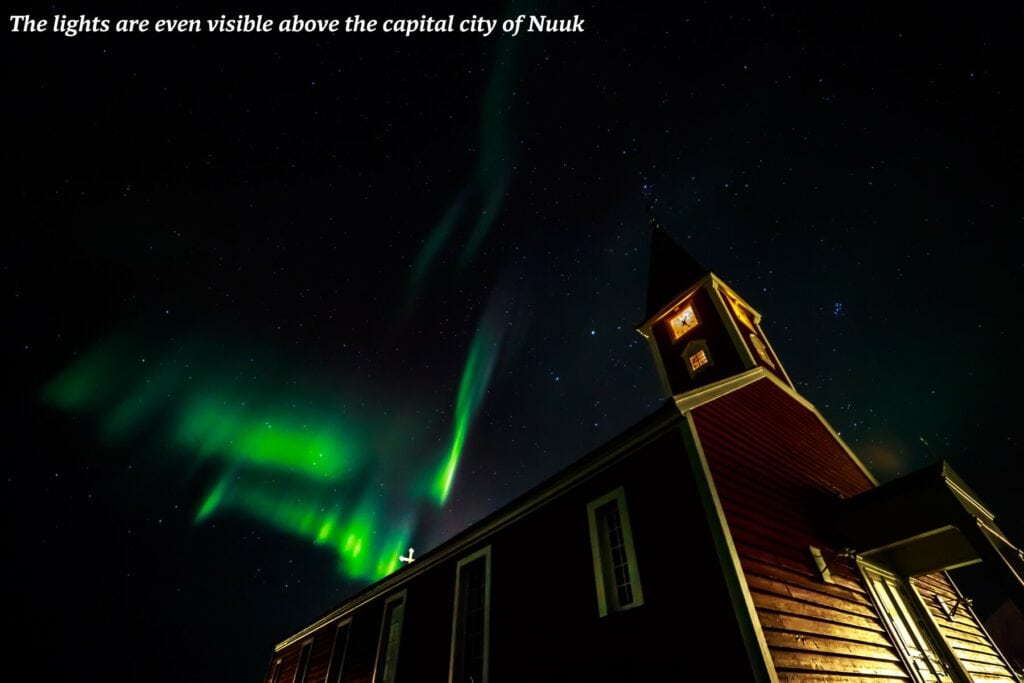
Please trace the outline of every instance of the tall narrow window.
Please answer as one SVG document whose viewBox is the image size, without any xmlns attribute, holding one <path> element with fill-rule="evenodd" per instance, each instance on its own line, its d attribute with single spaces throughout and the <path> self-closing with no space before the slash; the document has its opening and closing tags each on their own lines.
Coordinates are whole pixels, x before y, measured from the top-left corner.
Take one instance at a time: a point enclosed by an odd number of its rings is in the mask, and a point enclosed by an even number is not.
<svg viewBox="0 0 1024 683">
<path fill-rule="evenodd" d="M 587 504 L 599 613 L 602 617 L 612 612 L 623 611 L 643 604 L 643 597 L 630 523 L 623 488 L 619 488 Z"/>
<path fill-rule="evenodd" d="M 490 545 L 459 561 L 457 566 L 450 673 L 449 682 L 454 683 L 485 683 L 488 679 L 488 659 L 490 603 Z"/>
<path fill-rule="evenodd" d="M 336 628 L 330 663 L 328 667 L 327 683 L 340 683 L 344 668 L 351 627 L 351 618 L 344 621 L 340 622 Z"/>
<path fill-rule="evenodd" d="M 882 618 L 898 649 L 906 660 L 912 679 L 922 683 L 939 680 L 944 681 L 951 680 L 947 665 L 940 658 L 938 651 L 927 633 L 922 629 L 911 603 L 907 598 L 906 588 L 900 578 L 879 566 L 861 562 L 861 567 Z"/>
<path fill-rule="evenodd" d="M 294 679 L 294 683 L 306 683 L 310 662 L 313 640 L 311 639 L 304 642 L 302 645 Z"/>
<path fill-rule="evenodd" d="M 405 591 L 400 593 L 386 600 L 373 683 L 395 683 L 399 648 L 404 613 Z"/>
<path fill-rule="evenodd" d="M 273 664 L 269 678 L 269 683 L 280 683 L 280 677 L 282 666 L 282 659 L 278 658 Z"/>
</svg>

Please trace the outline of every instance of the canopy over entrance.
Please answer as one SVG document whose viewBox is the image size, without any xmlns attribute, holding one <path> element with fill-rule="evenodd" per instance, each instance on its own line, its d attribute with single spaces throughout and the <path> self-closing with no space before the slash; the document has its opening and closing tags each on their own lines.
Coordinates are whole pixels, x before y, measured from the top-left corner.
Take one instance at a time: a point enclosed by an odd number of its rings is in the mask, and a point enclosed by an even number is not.
<svg viewBox="0 0 1024 683">
<path fill-rule="evenodd" d="M 880 559 L 904 576 L 913 576 L 960 567 L 984 561 L 1003 582 L 1012 600 L 1024 611 L 1024 552 L 1012 544 L 995 523 L 995 516 L 944 461 L 887 483 L 843 502 L 839 517 L 839 524 L 847 545 L 863 557 Z"/>
</svg>

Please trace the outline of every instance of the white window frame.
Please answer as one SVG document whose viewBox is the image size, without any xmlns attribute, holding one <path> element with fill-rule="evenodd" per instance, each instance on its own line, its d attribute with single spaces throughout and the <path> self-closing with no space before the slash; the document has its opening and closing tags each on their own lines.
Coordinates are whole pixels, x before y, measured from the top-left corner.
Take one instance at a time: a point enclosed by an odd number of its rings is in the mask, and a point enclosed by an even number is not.
<svg viewBox="0 0 1024 683">
<path fill-rule="evenodd" d="M 960 681 L 962 673 L 957 665 L 955 656 L 942 637 L 936 638 L 929 615 L 920 613 L 920 598 L 908 581 L 882 563 L 858 557 L 857 563 L 883 626 L 889 634 L 894 647 L 913 681 L 918 683 L 924 679 L 907 647 L 906 636 L 910 638 L 912 646 L 921 652 L 920 658 L 927 666 L 927 672 L 941 681 Z M 903 620 L 909 631 L 905 634 L 898 633 L 899 625 L 893 623 L 884 605 L 892 599 L 880 597 L 877 581 L 891 580 L 896 586 L 903 604 L 896 606 L 904 608 Z M 929 657 L 929 650 L 933 658 Z"/>
<path fill-rule="evenodd" d="M 394 653 L 396 672 L 405 618 L 406 600 L 407 590 L 403 590 L 390 596 L 385 600 L 380 633 L 374 663 L 374 669 L 372 679 L 373 683 L 390 683 L 383 680 L 384 673 L 382 657 L 386 654 L 386 646 L 385 635 L 389 634 L 388 621 L 389 608 L 393 602 L 401 602 L 403 611 L 399 626 L 399 634 Z"/>
<path fill-rule="evenodd" d="M 295 673 L 293 677 L 293 683 L 307 683 L 309 670 L 312 657 L 312 651 L 314 643 L 312 637 L 302 641 L 299 651 L 299 658 L 296 667 Z M 303 668 L 303 655 L 305 655 L 305 665 Z"/>
<path fill-rule="evenodd" d="M 644 605 L 643 593 L 624 488 L 621 486 L 587 504 L 587 508 L 599 617 L 605 617 L 612 613 L 624 611 Z M 610 503 L 617 505 L 623 536 L 623 542 L 629 569 L 630 582 L 633 593 L 633 601 L 627 605 L 618 605 L 616 594 L 608 595 L 607 586 L 610 580 L 614 585 L 614 570 L 610 563 L 610 559 L 603 550 L 607 544 L 607 539 L 603 539 L 597 515 L 598 510 Z"/>
<path fill-rule="evenodd" d="M 489 679 L 489 653 L 490 649 L 489 636 L 491 597 L 491 546 L 489 545 L 484 548 L 473 553 L 459 560 L 456 567 L 455 590 L 453 603 L 452 635 L 451 640 L 449 673 L 448 682 L 454 683 L 456 659 L 456 648 L 459 629 L 459 604 L 462 570 L 464 566 L 483 557 L 485 562 L 484 605 L 483 658 L 483 679 L 478 683 L 487 683 Z"/>
<path fill-rule="evenodd" d="M 329 677 L 335 665 L 336 657 L 339 661 L 334 682 L 329 680 L 325 683 L 334 683 L 341 680 L 341 677 L 344 672 L 344 667 L 347 654 L 347 649 L 351 638 L 352 618 L 350 617 L 336 622 L 334 633 L 334 640 L 332 647 L 331 655 L 328 663 L 327 674 Z M 347 628 L 345 643 L 342 645 L 340 655 L 337 650 L 339 645 L 338 640 L 338 631 L 343 628 Z"/>
<path fill-rule="evenodd" d="M 283 658 L 279 657 L 274 661 L 271 672 L 269 683 L 280 683 L 280 677 L 282 669 L 283 663 Z"/>
</svg>

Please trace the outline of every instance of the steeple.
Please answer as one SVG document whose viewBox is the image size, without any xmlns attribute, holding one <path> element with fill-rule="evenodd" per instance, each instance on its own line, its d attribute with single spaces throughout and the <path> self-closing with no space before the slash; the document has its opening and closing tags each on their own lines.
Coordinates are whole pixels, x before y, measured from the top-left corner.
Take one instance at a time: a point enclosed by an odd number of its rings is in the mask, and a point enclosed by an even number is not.
<svg viewBox="0 0 1024 683">
<path fill-rule="evenodd" d="M 700 263 L 668 235 L 652 217 L 653 227 L 651 241 L 646 314 L 646 318 L 650 318 L 679 294 L 689 288 L 711 272 Z"/>
<path fill-rule="evenodd" d="M 648 340 L 666 395 L 670 397 L 761 366 L 787 385 L 793 386 L 760 327 L 761 315 L 713 273 L 702 265 L 663 230 L 651 214 L 652 235 L 646 312 L 647 320 L 636 329 Z"/>
</svg>

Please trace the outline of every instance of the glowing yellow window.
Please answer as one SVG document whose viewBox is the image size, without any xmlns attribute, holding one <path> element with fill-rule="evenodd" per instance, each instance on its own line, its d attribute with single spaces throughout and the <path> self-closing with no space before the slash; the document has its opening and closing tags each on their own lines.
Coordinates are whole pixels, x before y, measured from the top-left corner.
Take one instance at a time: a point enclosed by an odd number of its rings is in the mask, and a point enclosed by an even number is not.
<svg viewBox="0 0 1024 683">
<path fill-rule="evenodd" d="M 747 311 L 739 301 L 731 297 L 728 297 L 729 302 L 734 313 L 739 320 L 750 329 L 754 329 L 754 326 L 749 317 Z"/>
<path fill-rule="evenodd" d="M 693 372 L 710 363 L 704 350 L 702 349 L 689 357 L 689 362 Z"/>
<path fill-rule="evenodd" d="M 673 342 L 679 339 L 700 323 L 691 304 L 686 306 L 671 317 L 668 322 L 669 328 L 671 332 Z"/>
<path fill-rule="evenodd" d="M 767 365 L 773 369 L 776 367 L 769 354 L 765 343 L 758 337 L 752 333 L 749 336 L 751 343 L 761 360 Z"/>
</svg>

